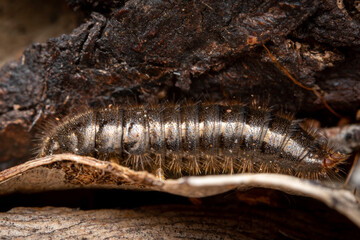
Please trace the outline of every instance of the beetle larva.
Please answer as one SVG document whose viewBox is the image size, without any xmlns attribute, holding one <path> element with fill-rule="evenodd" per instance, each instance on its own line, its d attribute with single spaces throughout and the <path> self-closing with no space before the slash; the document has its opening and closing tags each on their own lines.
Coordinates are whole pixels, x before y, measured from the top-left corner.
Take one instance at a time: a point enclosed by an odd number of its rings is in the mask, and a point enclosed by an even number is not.
<svg viewBox="0 0 360 240">
<path fill-rule="evenodd" d="M 307 178 L 322 178 L 327 177 L 329 172 L 345 159 L 345 155 L 334 151 L 328 147 L 325 141 L 320 141 L 318 137 L 302 127 L 299 122 L 281 114 L 273 113 L 269 109 L 238 104 L 222 104 L 196 103 L 198 104 L 175 105 L 152 107 L 139 106 L 130 108 L 112 107 L 95 110 L 89 110 L 83 113 L 68 117 L 60 124 L 51 129 L 42 139 L 39 156 L 43 156 L 68 152 L 80 155 L 92 156 L 99 159 L 113 161 L 136 170 L 145 170 L 149 172 L 163 171 L 168 179 L 185 175 L 227 174 L 249 172 L 269 172 L 287 174 Z"/>
</svg>

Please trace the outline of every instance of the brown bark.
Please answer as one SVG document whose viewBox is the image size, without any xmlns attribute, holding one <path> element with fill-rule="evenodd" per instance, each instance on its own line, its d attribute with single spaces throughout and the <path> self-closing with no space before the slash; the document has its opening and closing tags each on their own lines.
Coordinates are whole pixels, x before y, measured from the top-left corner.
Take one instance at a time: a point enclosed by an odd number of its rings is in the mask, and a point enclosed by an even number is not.
<svg viewBox="0 0 360 240">
<path fill-rule="evenodd" d="M 146 172 L 139 172 L 111 163 L 90 158 L 67 154 L 62 154 L 35 160 L 4 171 L 0 172 L 0 205 L 3 210 L 7 210 L 17 206 L 42 206 L 47 205 L 72 206 L 83 206 L 82 201 L 89 209 L 118 207 L 123 208 L 129 208 L 147 205 L 155 205 L 181 203 L 189 203 L 183 199 L 179 201 L 165 194 L 146 192 L 136 194 L 128 190 L 135 190 L 146 191 L 153 190 L 192 198 L 193 203 L 198 206 L 200 211 L 213 210 L 228 212 L 246 218 L 252 219 L 254 214 L 265 221 L 257 225 L 245 226 L 257 231 L 263 232 L 260 226 L 268 226 L 267 232 L 275 231 L 273 225 L 290 232 L 299 238 L 316 238 L 314 234 L 319 234 L 316 239 L 329 236 L 329 230 L 334 226 L 346 229 L 351 228 L 351 234 L 360 234 L 356 226 L 360 226 L 360 206 L 357 198 L 351 191 L 343 189 L 332 182 L 325 183 L 311 182 L 294 177 L 275 174 L 241 174 L 216 176 L 188 177 L 177 179 L 161 180 Z M 302 232 L 303 224 L 315 226 L 309 234 L 305 237 Z M 118 189 L 118 191 L 97 193 L 94 189 Z M 34 193 L 31 195 L 22 195 L 21 193 Z M 89 190 L 77 192 L 80 188 Z M 57 193 L 58 190 L 69 190 L 64 192 Z M 218 220 L 222 222 L 223 214 Z M 219 230 L 214 226 L 214 232 Z M 335 233 L 334 238 L 340 236 Z M 245 210 L 250 207 L 251 211 Z M 272 224 L 266 225 L 268 221 Z M 119 191 L 124 189 L 129 191 Z"/>
<path fill-rule="evenodd" d="M 260 100 L 271 106 L 278 105 L 303 117 L 317 118 L 325 126 L 335 125 L 338 120 L 312 92 L 296 85 L 279 68 L 262 46 L 266 45 L 281 64 L 302 84 L 318 90 L 333 109 L 354 121 L 354 116 L 360 105 L 360 55 L 358 51 L 360 43 L 360 14 L 355 1 L 313 1 L 307 0 L 285 1 L 214 1 L 128 1 L 66 0 L 79 16 L 84 16 L 83 23 L 69 34 L 50 39 L 45 43 L 35 43 L 26 49 L 18 61 L 12 62 L 0 69 L 0 169 L 4 169 L 30 158 L 34 133 L 44 119 L 69 113 L 80 107 L 95 107 L 110 104 L 128 104 L 132 99 L 143 104 L 201 98 L 225 101 L 235 97 L 242 101 Z M 164 183 L 145 173 L 137 173 L 88 158 L 66 157 L 58 160 L 56 156 L 30 162 L 0 173 L 0 194 L 10 194 L 18 191 L 28 192 L 89 187 L 120 188 L 129 183 L 139 187 L 192 197 L 202 197 L 222 193 L 236 187 L 243 189 L 254 187 L 259 189 L 216 196 L 211 199 L 192 199 L 201 206 L 186 205 L 170 205 L 172 201 L 146 207 L 152 196 L 149 192 L 141 196 L 140 207 L 130 210 L 95 210 L 87 211 L 64 208 L 17 208 L 0 214 L 0 237 L 35 238 L 96 238 L 161 239 L 165 238 L 212 239 L 280 239 L 357 239 L 359 235 L 358 220 L 359 206 L 355 196 L 348 191 L 326 187 L 284 176 L 242 175 L 237 179 L 227 175 L 225 180 L 194 178 Z M 0 206 L 16 207 L 28 203 L 34 195 L 20 195 L 24 204 L 7 200 L 10 195 L 0 197 Z M 43 196 L 43 204 L 37 203 L 32 206 L 42 207 L 49 204 Z M 72 199 L 72 193 L 65 193 L 62 199 Z M 117 196 L 120 208 L 123 197 Z M 288 193 L 308 197 L 294 197 Z"/>
<path fill-rule="evenodd" d="M 360 236 L 358 229 L 341 217 L 329 221 L 325 218 L 316 218 L 324 213 L 320 204 L 312 203 L 316 206 L 310 214 L 299 209 L 271 208 L 260 205 L 254 207 L 243 203 L 238 205 L 230 205 L 226 208 L 221 207 L 182 205 L 162 205 L 142 207 L 129 210 L 118 210 L 114 209 L 102 210 L 90 210 L 86 211 L 74 209 L 49 207 L 43 208 L 17 208 L 5 213 L 0 213 L 0 236 L 5 238 L 10 236 L 19 239 L 29 238 L 36 239 L 77 239 L 81 238 L 90 239 L 104 239 L 108 238 L 121 239 L 242 239 L 276 239 L 280 238 L 287 239 L 355 239 Z M 328 213 L 325 215 L 330 216 L 335 213 Z"/>
<path fill-rule="evenodd" d="M 96 1 L 67 1 L 72 7 L 85 13 L 95 10 L 100 12 L 91 14 L 84 23 L 70 34 L 51 39 L 43 44 L 34 44 L 26 50 L 20 59 L 2 68 L 0 72 L 1 91 L 0 112 L 0 134 L 1 158 L 3 162 L 29 158 L 30 141 L 31 137 L 27 132 L 33 125 L 38 126 L 38 121 L 52 115 L 65 114 L 80 106 L 97 106 L 111 103 L 121 104 L 136 96 L 138 102 L 153 103 L 163 99 L 173 100 L 211 96 L 211 100 L 224 100 L 236 95 L 241 101 L 254 96 L 270 105 L 279 105 L 302 116 L 312 113 L 312 117 L 321 119 L 324 124 L 333 124 L 336 119 L 313 93 L 292 83 L 271 59 L 262 46 L 266 44 L 282 65 L 300 82 L 309 87 L 319 88 L 328 104 L 345 116 L 352 116 L 360 105 L 359 58 L 356 49 L 359 44 L 359 14 L 353 6 L 333 0 L 322 2 L 302 0 L 296 1 L 272 1 L 264 3 L 253 1 L 242 3 L 227 1 L 189 1 L 160 2 L 148 1 L 106 2 L 102 5 Z"/>
</svg>

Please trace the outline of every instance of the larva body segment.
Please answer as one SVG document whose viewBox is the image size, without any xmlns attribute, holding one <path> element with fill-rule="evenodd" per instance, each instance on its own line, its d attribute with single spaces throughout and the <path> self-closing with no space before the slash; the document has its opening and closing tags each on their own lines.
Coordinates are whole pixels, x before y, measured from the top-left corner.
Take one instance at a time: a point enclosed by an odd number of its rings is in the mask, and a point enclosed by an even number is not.
<svg viewBox="0 0 360 240">
<path fill-rule="evenodd" d="M 326 143 L 319 141 L 317 137 L 300 127 L 299 123 L 288 117 L 273 113 L 267 109 L 239 104 L 210 104 L 199 103 L 195 104 L 148 107 L 142 106 L 130 108 L 115 107 L 89 111 L 68 118 L 51 130 L 42 139 L 39 156 L 43 156 L 68 152 L 80 155 L 92 156 L 100 159 L 114 161 L 136 170 L 146 170 L 153 173 L 161 169 L 167 178 L 171 178 L 186 175 L 196 175 L 253 172 L 270 172 L 288 174 L 306 178 L 327 177 L 329 170 L 345 159 L 344 155 L 337 153 L 327 147 Z"/>
</svg>

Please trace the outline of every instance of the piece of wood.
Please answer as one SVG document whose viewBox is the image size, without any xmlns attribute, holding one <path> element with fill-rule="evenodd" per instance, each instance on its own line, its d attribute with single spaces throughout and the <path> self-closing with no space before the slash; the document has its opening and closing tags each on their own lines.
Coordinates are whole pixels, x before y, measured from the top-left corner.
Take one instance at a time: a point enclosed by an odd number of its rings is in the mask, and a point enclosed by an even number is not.
<svg viewBox="0 0 360 240">
<path fill-rule="evenodd" d="M 335 219 L 333 213 L 327 213 L 327 218 L 319 218 L 323 213 L 322 205 L 314 204 L 317 208 L 313 208 L 311 213 L 300 209 L 288 208 L 270 208 L 265 205 L 251 206 L 243 203 L 236 205 L 229 205 L 225 208 L 216 206 L 171 205 L 157 205 L 137 208 L 130 210 L 121 209 L 93 210 L 84 211 L 75 209 L 47 207 L 43 208 L 15 208 L 5 213 L 0 213 L 0 236 L 21 239 L 77 239 L 81 238 L 92 239 L 118 238 L 125 239 L 243 239 L 276 239 L 280 238 L 287 239 L 357 239 L 360 235 L 359 230 L 340 216 Z"/>
<path fill-rule="evenodd" d="M 196 239 L 359 239 L 360 212 L 358 199 L 352 191 L 286 176 L 259 174 L 207 177 L 194 177 L 162 181 L 145 172 L 137 172 L 109 163 L 90 158 L 68 155 L 54 156 L 19 164 L 31 158 L 32 140 L 37 129 L 46 119 L 62 116 L 82 107 L 94 107 L 112 104 L 158 103 L 165 100 L 176 101 L 186 99 L 232 100 L 234 96 L 243 101 L 261 100 L 270 106 L 277 105 L 302 117 L 316 118 L 325 126 L 335 126 L 338 120 L 312 92 L 293 83 L 277 65 L 276 61 L 290 72 L 301 84 L 318 90 L 333 109 L 352 120 L 360 105 L 359 63 L 360 27 L 360 15 L 356 6 L 343 1 L 329 0 L 264 1 L 253 0 L 242 2 L 232 0 L 182 1 L 166 1 L 66 0 L 85 19 L 72 33 L 50 39 L 44 43 L 35 43 L 26 49 L 18 61 L 10 63 L 0 69 L 0 169 L 16 166 L 0 173 L 0 188 L 3 210 L 0 214 L 0 237 L 5 238 L 49 238 L 53 239 L 78 238 L 169 239 L 175 238 Z M 117 197 L 118 205 L 100 205 L 105 209 L 83 211 L 78 209 L 43 207 L 50 204 L 47 197 L 58 196 L 55 192 L 50 192 L 39 202 L 34 201 L 35 192 L 75 189 L 80 188 L 116 188 L 153 190 L 191 197 L 194 205 L 184 204 L 175 205 L 170 200 L 153 205 L 149 203 L 154 195 L 146 191 L 137 200 L 141 203 L 134 209 L 111 209 L 115 207 L 129 208 L 120 203 L 125 198 L 135 201 L 128 193 Z M 67 199 L 69 206 L 79 206 L 73 193 L 64 191 L 59 199 Z M 272 59 L 262 44 L 267 46 L 276 60 Z M 7 201 L 15 196 L 25 201 Z M 36 206 L 41 208 L 18 208 L 18 206 Z"/>
<path fill-rule="evenodd" d="M 174 1 L 170 2 L 144 1 L 106 1 L 102 4 L 96 1 L 67 1 L 71 6 L 86 13 L 96 9 L 82 24 L 71 33 L 55 38 L 41 44 L 35 43 L 25 51 L 19 60 L 3 67 L 0 71 L 0 159 L 4 168 L 29 159 L 33 132 L 44 118 L 68 113 L 82 106 L 91 107 L 112 104 L 124 104 L 135 98 L 138 102 L 155 103 L 165 99 L 172 101 L 187 98 L 198 99 L 202 96 L 211 96 L 211 100 L 230 100 L 234 96 L 241 100 L 251 101 L 253 96 L 265 101 L 265 105 L 279 105 L 289 111 L 317 118 L 325 124 L 332 125 L 338 120 L 312 92 L 295 85 L 277 66 L 262 46 L 266 44 L 270 51 L 285 68 L 301 83 L 312 88 L 318 88 L 329 105 L 344 115 L 352 117 L 360 106 L 359 55 L 356 50 L 360 40 L 358 15 L 347 4 L 340 8 L 338 1 L 330 0 L 324 2 L 304 0 L 290 1 L 269 1 L 265 4 L 256 0 L 240 3 L 231 0 L 217 1 Z"/>
<path fill-rule="evenodd" d="M 153 175 L 146 172 L 137 172 L 113 163 L 102 161 L 92 158 L 79 156 L 71 154 L 61 154 L 34 160 L 18 166 L 0 172 L 0 194 L 4 195 L 18 192 L 31 193 L 42 191 L 85 188 L 128 189 L 146 191 L 151 190 L 160 191 L 177 195 L 195 198 L 200 198 L 218 195 L 231 190 L 245 190 L 251 188 L 257 187 L 282 191 L 289 194 L 310 197 L 318 200 L 347 217 L 355 224 L 360 227 L 360 206 L 357 197 L 350 191 L 343 189 L 334 182 L 319 182 L 305 180 L 290 176 L 275 174 L 242 174 L 211 176 L 187 177 L 176 179 L 160 180 Z M 255 195 L 253 200 L 257 201 Z"/>
</svg>

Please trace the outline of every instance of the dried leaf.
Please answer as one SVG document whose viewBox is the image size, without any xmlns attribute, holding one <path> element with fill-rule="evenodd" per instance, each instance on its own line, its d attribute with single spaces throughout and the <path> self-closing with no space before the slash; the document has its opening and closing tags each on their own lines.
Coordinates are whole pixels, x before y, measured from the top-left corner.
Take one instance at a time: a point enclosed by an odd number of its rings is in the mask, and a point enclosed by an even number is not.
<svg viewBox="0 0 360 240">
<path fill-rule="evenodd" d="M 347 190 L 336 187 L 331 187 L 311 181 L 301 179 L 294 177 L 276 174 L 244 174 L 209 176 L 191 177 L 185 177 L 177 179 L 161 180 L 149 173 L 145 172 L 137 172 L 114 163 L 102 161 L 93 158 L 80 156 L 69 154 L 61 154 L 46 157 L 34 160 L 0 172 L 0 194 L 7 194 L 17 192 L 34 192 L 50 190 L 70 189 L 79 188 L 104 188 L 123 189 L 146 190 L 153 190 L 165 192 L 187 197 L 198 198 L 216 195 L 232 190 L 245 190 L 251 188 L 258 187 L 279 190 L 294 195 L 310 197 L 318 200 L 326 204 L 329 208 L 333 208 L 348 218 L 360 227 L 360 205 L 355 195 Z"/>
</svg>

